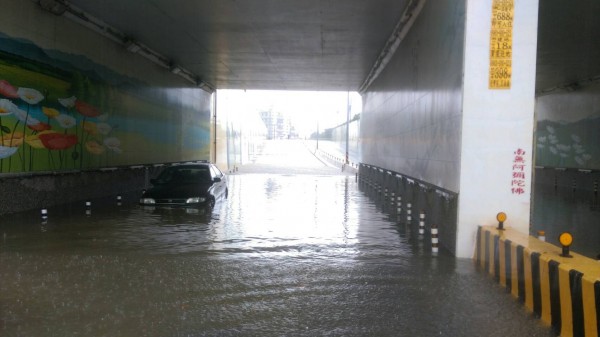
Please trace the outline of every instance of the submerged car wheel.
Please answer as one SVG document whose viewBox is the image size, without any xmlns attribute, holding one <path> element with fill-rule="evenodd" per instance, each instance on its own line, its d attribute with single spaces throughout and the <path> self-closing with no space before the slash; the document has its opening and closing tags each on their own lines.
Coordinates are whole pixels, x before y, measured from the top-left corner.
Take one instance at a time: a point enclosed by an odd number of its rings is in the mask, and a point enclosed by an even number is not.
<svg viewBox="0 0 600 337">
<path fill-rule="evenodd" d="M 214 197 L 212 197 L 208 200 L 207 204 L 207 208 L 212 209 L 213 209 L 215 205 L 215 201 Z"/>
</svg>

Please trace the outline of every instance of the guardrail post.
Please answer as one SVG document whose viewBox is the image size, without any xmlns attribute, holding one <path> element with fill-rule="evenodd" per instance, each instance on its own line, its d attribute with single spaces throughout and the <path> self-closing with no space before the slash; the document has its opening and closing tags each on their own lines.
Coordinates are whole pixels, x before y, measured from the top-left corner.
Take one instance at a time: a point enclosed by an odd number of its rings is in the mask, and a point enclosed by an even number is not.
<svg viewBox="0 0 600 337">
<path fill-rule="evenodd" d="M 425 233 L 425 211 L 421 209 L 419 219 L 420 217 L 419 224 L 419 235 L 424 235 Z"/>
<path fill-rule="evenodd" d="M 439 251 L 439 244 L 438 233 L 438 229 L 437 225 L 433 224 L 431 226 L 431 237 L 432 249 L 432 253 L 437 254 Z"/>
</svg>

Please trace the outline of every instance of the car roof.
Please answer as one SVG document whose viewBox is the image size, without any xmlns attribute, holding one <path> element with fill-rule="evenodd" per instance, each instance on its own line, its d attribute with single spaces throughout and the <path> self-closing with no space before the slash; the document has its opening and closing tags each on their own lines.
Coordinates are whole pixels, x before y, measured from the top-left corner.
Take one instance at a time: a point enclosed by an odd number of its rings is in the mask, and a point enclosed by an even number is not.
<svg viewBox="0 0 600 337">
<path fill-rule="evenodd" d="M 211 166 L 214 164 L 207 162 L 197 162 L 191 163 L 187 162 L 189 163 L 179 163 L 173 164 L 169 167 L 206 167 Z"/>
</svg>

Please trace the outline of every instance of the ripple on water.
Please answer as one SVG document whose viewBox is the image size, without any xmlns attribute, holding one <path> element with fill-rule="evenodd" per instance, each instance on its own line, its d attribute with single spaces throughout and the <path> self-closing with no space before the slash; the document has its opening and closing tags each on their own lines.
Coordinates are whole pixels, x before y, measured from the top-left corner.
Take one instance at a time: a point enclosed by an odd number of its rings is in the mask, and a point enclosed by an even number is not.
<svg viewBox="0 0 600 337">
<path fill-rule="evenodd" d="M 199 210 L 144 208 L 133 204 L 115 208 L 94 209 L 89 217 L 78 207 L 60 214 L 55 211 L 44 225 L 37 217 L 18 217 L 2 220 L 0 230 L 4 234 L 0 247 L 0 328 L 3 335 L 50 336 L 283 336 L 396 336 L 400 334 L 418 336 L 480 336 L 483 330 L 488 336 L 554 336 L 523 311 L 519 304 L 487 278 L 474 272 L 472 263 L 443 255 L 433 258 L 372 202 L 358 190 L 352 178 L 338 177 L 247 175 L 231 176 L 228 199 L 208 214 Z M 503 314 L 501 322 L 495 318 L 500 310 Z"/>
</svg>

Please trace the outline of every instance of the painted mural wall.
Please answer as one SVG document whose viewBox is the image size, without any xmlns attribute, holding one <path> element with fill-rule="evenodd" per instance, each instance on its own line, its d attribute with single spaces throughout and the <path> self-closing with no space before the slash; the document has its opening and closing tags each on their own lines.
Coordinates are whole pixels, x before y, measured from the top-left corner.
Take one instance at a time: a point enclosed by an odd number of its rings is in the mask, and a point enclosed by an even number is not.
<svg viewBox="0 0 600 337">
<path fill-rule="evenodd" d="M 585 87 L 576 92 L 562 93 L 538 97 L 536 108 L 537 119 L 536 138 L 536 165 L 545 167 L 586 169 L 591 170 L 600 170 L 600 132 L 600 86 Z"/>
<path fill-rule="evenodd" d="M 197 88 L 188 88 L 183 79 L 167 79 L 157 74 L 161 71 L 174 78 L 167 70 L 160 69 L 136 55 L 120 52 L 118 45 L 63 18 L 53 16 L 40 11 L 32 1 L 18 6 L 9 1 L 7 10 L 14 10 L 9 20 L 1 20 L 8 13 L 0 14 L 0 173 L 18 173 L 89 169 L 118 166 L 209 159 L 211 95 Z M 38 28 L 32 30 L 13 23 L 18 15 L 39 18 Z M 69 35 L 51 36 L 58 26 L 72 28 L 74 32 Z M 141 63 L 127 74 L 122 68 L 132 62 Z M 68 46 L 48 41 L 70 40 Z M 80 38 L 85 39 L 80 50 L 77 42 Z M 92 47 L 89 40 L 97 42 Z"/>
</svg>

